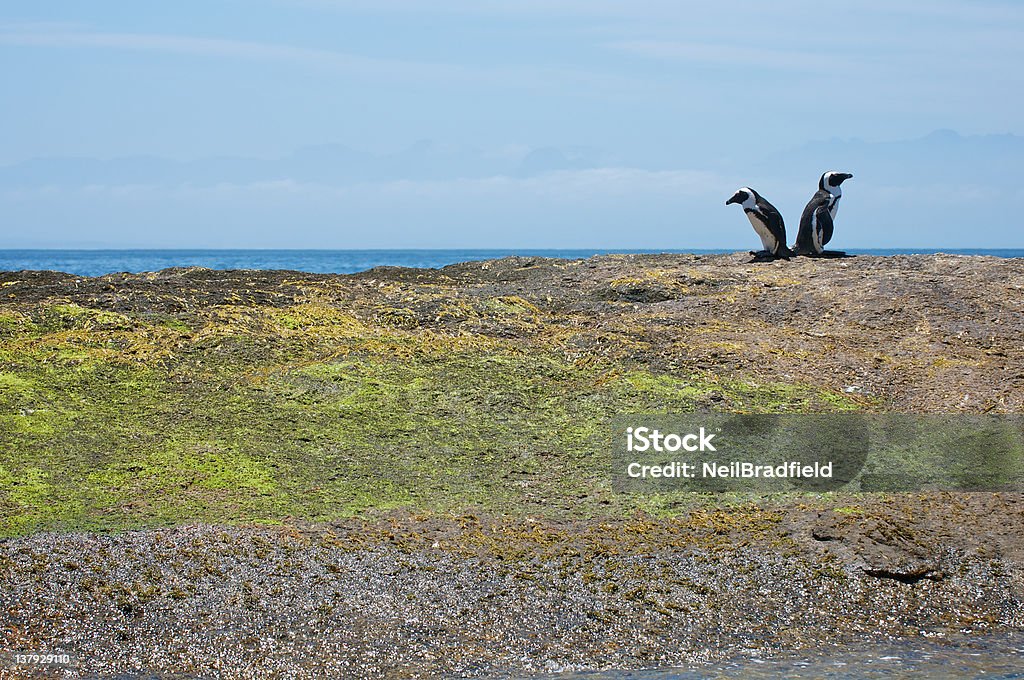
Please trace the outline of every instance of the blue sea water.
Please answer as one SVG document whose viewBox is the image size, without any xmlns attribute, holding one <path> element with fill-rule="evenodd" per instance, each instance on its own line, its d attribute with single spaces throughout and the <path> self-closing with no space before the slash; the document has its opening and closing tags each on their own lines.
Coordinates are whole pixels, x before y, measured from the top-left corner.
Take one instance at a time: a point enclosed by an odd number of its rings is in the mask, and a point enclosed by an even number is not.
<svg viewBox="0 0 1024 680">
<path fill-rule="evenodd" d="M 694 664 L 689 667 L 628 671 L 619 670 L 577 673 L 562 673 L 544 678 L 563 680 L 723 680 L 729 678 L 749 680 L 773 680 L 778 677 L 796 680 L 898 680 L 904 678 L 989 678 L 993 680 L 1024 680 L 1024 643 L 1018 631 L 1003 633 L 968 635 L 875 643 L 867 642 L 800 652 L 785 652 L 773 657 L 762 658 L 759 654 L 740 655 L 727 661 Z"/>
<path fill-rule="evenodd" d="M 733 252 L 729 250 L 612 250 L 596 249 L 483 249 L 389 250 L 96 250 L 27 249 L 0 250 L 0 271 L 39 270 L 56 270 L 83 276 L 97 276 L 110 273 L 156 271 L 170 267 L 197 266 L 215 269 L 283 269 L 319 273 L 354 273 L 382 265 L 425 268 L 436 268 L 459 262 L 499 258 L 512 255 L 570 258 L 583 258 L 598 254 L 617 253 L 647 253 L 662 252 L 707 254 Z M 1024 249 L 883 249 L 847 250 L 852 254 L 888 255 L 944 252 L 956 254 L 985 255 L 1008 258 L 1024 256 Z"/>
</svg>

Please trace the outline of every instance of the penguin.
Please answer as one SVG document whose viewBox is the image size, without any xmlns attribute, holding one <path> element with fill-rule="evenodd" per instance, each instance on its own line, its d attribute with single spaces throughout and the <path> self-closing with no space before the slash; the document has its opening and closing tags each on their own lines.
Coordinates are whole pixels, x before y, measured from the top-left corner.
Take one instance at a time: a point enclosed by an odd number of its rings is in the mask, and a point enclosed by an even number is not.
<svg viewBox="0 0 1024 680">
<path fill-rule="evenodd" d="M 741 205 L 755 231 L 759 236 L 764 247 L 764 251 L 750 251 L 756 257 L 761 257 L 789 259 L 793 254 L 786 245 L 786 237 L 784 221 L 782 216 L 777 209 L 754 190 L 748 187 L 742 187 L 735 192 L 730 199 L 726 200 L 726 205 L 736 203 Z"/>
<path fill-rule="evenodd" d="M 796 244 L 791 248 L 799 255 L 806 255 L 820 257 L 845 257 L 846 253 L 839 251 L 828 251 L 823 248 L 832 238 L 834 227 L 834 221 L 842 194 L 841 184 L 854 176 L 850 173 L 833 171 L 827 171 L 819 178 L 819 187 L 806 206 L 801 216 Z"/>
</svg>

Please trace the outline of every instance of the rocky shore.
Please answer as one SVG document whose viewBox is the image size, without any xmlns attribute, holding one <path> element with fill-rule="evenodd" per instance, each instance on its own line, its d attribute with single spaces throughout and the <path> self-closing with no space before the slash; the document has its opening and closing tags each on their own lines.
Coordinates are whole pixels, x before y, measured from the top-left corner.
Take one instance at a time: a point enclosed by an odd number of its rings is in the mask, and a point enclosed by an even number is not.
<svg viewBox="0 0 1024 680">
<path fill-rule="evenodd" d="M 620 413 L 722 410 L 740 413 L 835 412 L 1024 413 L 1024 260 L 937 255 L 755 263 L 739 255 L 608 255 L 579 261 L 514 258 L 428 270 L 381 268 L 350 276 L 192 269 L 86 278 L 51 272 L 0 272 L 0 549 L 0 674 L 89 675 L 356 677 L 511 676 L 591 669 L 667 667 L 755 652 L 761 654 L 883 641 L 1024 630 L 1024 499 L 1019 493 L 803 494 L 776 495 L 615 494 L 608 479 L 608 419 Z M 70 667 L 14 665 L 9 652 L 68 653 Z"/>
<path fill-rule="evenodd" d="M 694 510 L 673 518 L 642 517 L 596 522 L 500 517 L 395 515 L 390 518 L 265 528 L 198 525 L 118 533 L 46 533 L 0 543 L 5 647 L 71 655 L 69 675 L 200 677 L 420 677 L 519 676 L 569 671 L 680 667 L 739 656 L 766 658 L 782 652 L 840 653 L 846 645 L 924 639 L 932 644 L 1024 630 L 1024 503 L 1018 495 L 969 494 L 961 495 L 848 498 L 849 505 L 813 501 Z"/>
</svg>

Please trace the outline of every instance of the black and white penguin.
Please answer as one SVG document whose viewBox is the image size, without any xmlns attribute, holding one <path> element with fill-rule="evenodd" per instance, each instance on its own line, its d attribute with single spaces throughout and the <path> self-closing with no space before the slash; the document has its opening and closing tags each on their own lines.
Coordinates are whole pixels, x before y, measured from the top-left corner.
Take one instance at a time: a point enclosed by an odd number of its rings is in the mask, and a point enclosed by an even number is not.
<svg viewBox="0 0 1024 680">
<path fill-rule="evenodd" d="M 826 251 L 824 246 L 831 240 L 834 228 L 834 221 L 842 194 L 841 184 L 854 176 L 850 173 L 829 171 L 822 174 L 819 180 L 819 187 L 802 212 L 796 244 L 792 248 L 797 254 L 824 257 L 839 257 L 846 256 L 842 251 Z"/>
<path fill-rule="evenodd" d="M 750 187 L 742 187 L 735 192 L 731 198 L 726 201 L 726 205 L 736 203 L 741 205 L 755 231 L 759 236 L 764 247 L 763 251 L 758 252 L 750 251 L 754 256 L 770 256 L 774 258 L 787 258 L 794 255 L 786 245 L 786 238 L 785 227 L 783 218 L 777 209 Z"/>
</svg>

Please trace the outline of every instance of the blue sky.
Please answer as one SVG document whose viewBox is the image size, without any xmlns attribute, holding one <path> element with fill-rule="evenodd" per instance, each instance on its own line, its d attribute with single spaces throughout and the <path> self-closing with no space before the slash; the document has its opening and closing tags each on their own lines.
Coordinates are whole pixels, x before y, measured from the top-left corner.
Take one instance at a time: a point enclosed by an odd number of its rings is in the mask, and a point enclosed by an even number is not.
<svg viewBox="0 0 1024 680">
<path fill-rule="evenodd" d="M 826 168 L 852 171 L 835 236 L 836 247 L 1024 247 L 1011 205 L 1021 202 L 1024 6 L 1016 2 L 777 2 L 685 3 L 663 0 L 529 0 L 502 2 L 483 0 L 216 0 L 149 3 L 111 1 L 30 3 L 0 9 L 0 81 L 5 103 L 0 109 L 0 247 L 452 247 L 751 248 L 759 243 L 739 210 L 723 202 L 740 184 L 754 186 L 782 210 L 793 238 L 802 207 Z"/>
</svg>

